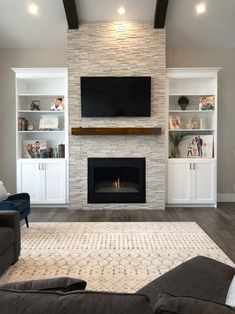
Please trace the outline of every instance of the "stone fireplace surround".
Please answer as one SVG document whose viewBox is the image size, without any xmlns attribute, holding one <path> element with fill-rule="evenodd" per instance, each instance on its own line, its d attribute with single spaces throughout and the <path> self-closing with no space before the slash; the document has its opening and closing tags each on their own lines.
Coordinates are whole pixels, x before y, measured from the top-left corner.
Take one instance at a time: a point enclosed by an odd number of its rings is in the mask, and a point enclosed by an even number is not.
<svg viewBox="0 0 235 314">
<path fill-rule="evenodd" d="M 164 209 L 165 203 L 165 137 L 164 133 L 165 119 L 165 74 L 166 70 L 165 63 L 165 30 L 154 30 L 152 24 L 131 22 L 126 22 L 126 29 L 120 34 L 117 30 L 118 23 L 104 22 L 81 25 L 80 30 L 68 30 L 68 66 L 69 76 L 68 80 L 69 102 L 69 131 L 75 127 L 159 127 L 163 128 L 163 134 L 158 136 L 150 135 L 132 136 L 123 135 L 69 136 L 69 209 Z M 82 118 L 80 102 L 80 76 L 132 76 L 152 76 L 151 97 L 151 117 L 126 118 L 122 117 L 112 118 Z M 88 158 L 106 158 L 126 157 L 140 157 L 146 159 L 146 203 L 124 204 L 117 203 L 99 204 L 87 204 L 87 166 Z"/>
</svg>

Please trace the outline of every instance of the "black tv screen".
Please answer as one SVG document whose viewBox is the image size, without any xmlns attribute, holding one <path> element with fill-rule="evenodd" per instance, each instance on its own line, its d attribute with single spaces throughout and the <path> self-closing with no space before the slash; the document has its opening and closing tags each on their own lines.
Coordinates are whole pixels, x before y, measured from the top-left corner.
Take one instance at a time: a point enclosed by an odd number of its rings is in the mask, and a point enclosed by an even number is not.
<svg viewBox="0 0 235 314">
<path fill-rule="evenodd" d="M 81 77 L 81 113 L 82 117 L 114 117 L 118 116 L 141 117 L 148 117 L 151 113 L 151 77 L 143 76 L 139 77 Z"/>
</svg>

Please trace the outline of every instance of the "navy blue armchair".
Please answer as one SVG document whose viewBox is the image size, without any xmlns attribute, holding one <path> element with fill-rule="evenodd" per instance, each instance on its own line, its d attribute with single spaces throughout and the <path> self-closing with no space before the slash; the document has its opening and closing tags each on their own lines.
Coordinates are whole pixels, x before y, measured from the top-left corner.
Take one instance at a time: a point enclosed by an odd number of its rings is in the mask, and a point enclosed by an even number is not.
<svg viewBox="0 0 235 314">
<path fill-rule="evenodd" d="M 20 193 L 18 194 L 11 195 L 5 200 L 0 202 L 0 210 L 14 210 L 18 211 L 20 216 L 20 220 L 26 219 L 25 220 L 27 228 L 28 226 L 29 228 L 28 220 L 28 216 L 30 212 L 30 197 L 28 193 Z"/>
</svg>

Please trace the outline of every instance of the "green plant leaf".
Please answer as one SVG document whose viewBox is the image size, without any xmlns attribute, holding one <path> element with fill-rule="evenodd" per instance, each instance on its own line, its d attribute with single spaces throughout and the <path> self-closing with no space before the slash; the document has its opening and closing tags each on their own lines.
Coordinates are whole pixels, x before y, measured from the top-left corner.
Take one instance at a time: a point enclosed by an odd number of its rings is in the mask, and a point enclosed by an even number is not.
<svg viewBox="0 0 235 314">
<path fill-rule="evenodd" d="M 174 146 L 178 146 L 183 140 L 186 136 L 191 135 L 191 133 L 187 132 L 169 132 L 169 138 L 171 142 Z"/>
</svg>

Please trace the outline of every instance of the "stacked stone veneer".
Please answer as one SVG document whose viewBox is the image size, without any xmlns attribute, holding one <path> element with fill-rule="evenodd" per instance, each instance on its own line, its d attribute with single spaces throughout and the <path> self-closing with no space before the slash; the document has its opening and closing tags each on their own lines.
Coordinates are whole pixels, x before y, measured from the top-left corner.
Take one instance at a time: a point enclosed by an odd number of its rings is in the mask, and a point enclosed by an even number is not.
<svg viewBox="0 0 235 314">
<path fill-rule="evenodd" d="M 165 30 L 154 30 L 152 25 L 144 23 L 129 22 L 120 24 L 116 23 L 98 22 L 100 23 L 85 24 L 80 26 L 79 30 L 68 30 L 68 58 L 69 84 L 68 88 L 69 98 L 69 131 L 73 127 L 163 127 L 163 134 L 159 136 L 69 136 L 69 208 L 74 209 L 164 209 L 165 203 L 165 137 L 164 133 L 165 119 L 165 95 L 166 91 L 165 82 L 166 75 L 165 58 Z M 80 81 L 81 76 L 152 76 L 151 97 L 151 117 L 117 118 L 81 118 Z M 146 157 L 146 203 L 142 204 L 87 204 L 87 159 L 90 157 Z"/>
</svg>

